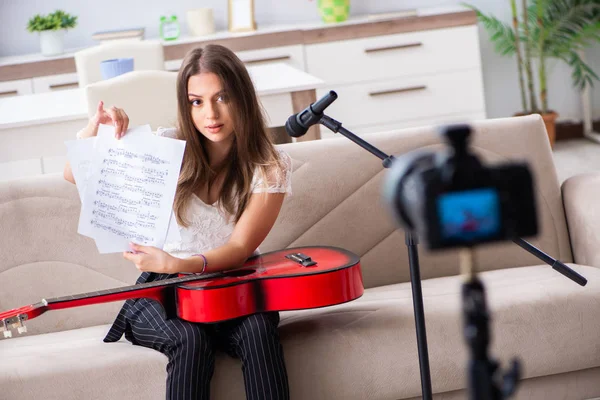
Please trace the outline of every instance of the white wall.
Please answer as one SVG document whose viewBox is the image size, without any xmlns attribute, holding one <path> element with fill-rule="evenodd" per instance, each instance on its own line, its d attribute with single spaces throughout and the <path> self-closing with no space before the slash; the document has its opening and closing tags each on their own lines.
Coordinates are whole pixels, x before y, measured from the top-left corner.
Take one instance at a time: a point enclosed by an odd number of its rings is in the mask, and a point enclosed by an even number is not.
<svg viewBox="0 0 600 400">
<path fill-rule="evenodd" d="M 217 30 L 226 29 L 227 17 L 227 0 L 176 0 L 168 2 L 161 0 L 104 0 L 100 2 L 77 0 L 0 0 L 0 57 L 4 56 L 39 52 L 38 36 L 25 30 L 28 19 L 36 13 L 46 13 L 61 9 L 78 16 L 78 26 L 66 34 L 66 48 L 77 48 L 97 44 L 90 38 L 94 32 L 128 27 L 144 27 L 148 38 L 158 37 L 159 16 L 176 14 L 181 22 L 182 34 L 186 36 L 185 12 L 190 9 L 209 6 L 214 9 Z M 489 118 L 509 116 L 520 109 L 520 98 L 516 74 L 516 65 L 514 59 L 501 57 L 495 53 L 486 33 L 480 28 L 486 103 Z M 264 25 L 312 21 L 319 19 L 315 0 L 255 0 L 256 23 Z M 579 94 L 571 87 L 570 69 L 559 63 L 551 68 L 549 86 L 549 107 L 559 112 L 561 119 L 580 120 L 582 114 Z M 352 0 L 351 12 L 354 16 L 370 13 L 395 11 L 408 8 L 452 5 L 461 4 L 459 0 Z M 468 2 L 507 21 L 510 20 L 509 0 L 472 0 Z M 588 60 L 600 75 L 600 44 L 587 51 Z M 592 90 L 594 117 L 600 119 L 600 82 Z"/>
</svg>

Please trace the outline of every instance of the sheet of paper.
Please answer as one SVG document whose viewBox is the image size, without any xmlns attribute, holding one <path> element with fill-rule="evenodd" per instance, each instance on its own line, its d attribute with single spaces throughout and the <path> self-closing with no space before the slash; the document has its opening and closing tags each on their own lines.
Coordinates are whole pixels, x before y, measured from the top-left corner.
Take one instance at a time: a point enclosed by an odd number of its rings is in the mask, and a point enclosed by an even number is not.
<svg viewBox="0 0 600 400">
<path fill-rule="evenodd" d="M 167 237 L 172 218 L 172 207 L 186 141 L 155 136 L 148 125 L 130 129 L 125 136 L 118 140 L 114 138 L 114 127 L 101 124 L 92 157 L 91 173 L 82 196 L 83 200 L 78 230 L 81 234 L 95 238 L 99 253 L 110 253 L 130 250 L 129 242 L 162 248 Z"/>
<path fill-rule="evenodd" d="M 165 242 L 177 242 L 181 241 L 181 236 L 179 230 L 179 229 L 174 212 L 172 212 L 172 213 Z"/>
<path fill-rule="evenodd" d="M 71 167 L 80 199 L 83 203 L 83 194 L 85 191 L 85 187 L 91 174 L 92 158 L 96 141 L 96 137 L 95 137 L 65 141 L 65 145 L 67 146 L 67 157 Z"/>
</svg>

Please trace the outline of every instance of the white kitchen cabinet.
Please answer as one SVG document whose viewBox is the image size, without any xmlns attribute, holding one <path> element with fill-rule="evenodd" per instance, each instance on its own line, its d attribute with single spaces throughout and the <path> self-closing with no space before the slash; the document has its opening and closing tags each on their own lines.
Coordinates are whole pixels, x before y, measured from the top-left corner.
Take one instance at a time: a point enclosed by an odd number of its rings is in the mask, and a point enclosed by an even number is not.
<svg viewBox="0 0 600 400">
<path fill-rule="evenodd" d="M 77 73 L 70 73 L 66 74 L 51 75 L 40 77 L 32 78 L 33 88 L 33 93 L 41 93 L 61 90 L 77 88 L 79 86 Z"/>
<path fill-rule="evenodd" d="M 376 81 L 405 76 L 433 74 L 480 67 L 480 56 L 477 26 L 472 26 L 458 27 L 397 34 L 306 45 L 306 54 L 307 72 L 321 78 L 331 84 L 342 84 L 371 81 Z"/>
<path fill-rule="evenodd" d="M 306 70 L 303 45 L 293 45 L 291 46 L 286 46 L 269 48 L 257 50 L 240 51 L 235 54 L 247 65 L 253 65 L 278 62 L 283 62 L 304 71 Z"/>
<path fill-rule="evenodd" d="M 290 46 L 285 46 L 268 48 L 256 50 L 240 51 L 236 52 L 236 54 L 247 66 L 254 65 L 272 63 L 278 63 L 283 62 L 301 70 L 306 70 L 303 45 L 292 45 Z M 181 59 L 177 60 L 165 61 L 165 69 L 171 71 L 177 71 L 184 60 Z"/>
<path fill-rule="evenodd" d="M 339 97 L 326 111 L 327 115 L 339 121 L 355 134 L 415 126 L 446 121 L 464 121 L 486 117 L 482 72 L 477 27 L 473 25 L 448 28 L 305 45 L 307 72 L 324 80 L 327 86 L 317 91 L 318 98 L 330 90 L 335 90 Z M 323 138 L 335 137 L 325 129 L 321 129 Z"/>
<path fill-rule="evenodd" d="M 357 127 L 388 124 L 398 121 L 414 119 L 425 119 L 434 117 L 441 114 L 446 115 L 467 114 L 481 111 L 484 100 L 482 82 L 471 77 L 478 74 L 478 69 L 469 69 L 461 71 L 449 72 L 432 75 L 421 75 L 348 85 L 333 86 L 317 90 L 317 97 L 324 96 L 327 90 L 335 90 L 339 98 L 326 110 L 326 114 L 342 123 L 348 127 Z"/>
<path fill-rule="evenodd" d="M 32 83 L 31 79 L 24 79 L 18 80 L 6 81 L 0 82 L 0 97 L 6 97 L 30 94 L 33 92 Z"/>
</svg>

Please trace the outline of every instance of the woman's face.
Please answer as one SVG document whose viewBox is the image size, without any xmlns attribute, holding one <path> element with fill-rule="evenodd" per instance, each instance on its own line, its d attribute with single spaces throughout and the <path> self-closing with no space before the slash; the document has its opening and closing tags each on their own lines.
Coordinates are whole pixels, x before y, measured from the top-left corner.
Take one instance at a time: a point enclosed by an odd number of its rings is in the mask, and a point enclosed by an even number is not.
<svg viewBox="0 0 600 400">
<path fill-rule="evenodd" d="M 229 146 L 233 142 L 234 136 L 234 130 L 233 121 L 230 112 L 230 103 L 219 78 L 216 74 L 208 72 L 203 72 L 199 74 L 191 76 L 188 81 L 188 98 L 191 108 L 191 115 L 196 129 L 211 142 L 216 144 Z"/>
</svg>

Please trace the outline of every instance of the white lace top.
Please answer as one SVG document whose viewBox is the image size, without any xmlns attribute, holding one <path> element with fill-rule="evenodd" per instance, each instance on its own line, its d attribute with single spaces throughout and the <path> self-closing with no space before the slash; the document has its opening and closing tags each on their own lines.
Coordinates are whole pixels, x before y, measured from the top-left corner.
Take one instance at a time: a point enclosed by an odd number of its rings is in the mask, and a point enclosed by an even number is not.
<svg viewBox="0 0 600 400">
<path fill-rule="evenodd" d="M 167 241 L 162 249 L 175 257 L 188 258 L 194 254 L 199 253 L 224 245 L 230 237 L 235 225 L 233 221 L 228 222 L 226 214 L 215 204 L 210 205 L 205 203 L 194 194 L 185 211 L 185 217 L 190 224 L 187 228 L 177 225 L 181 239 L 177 241 Z M 288 154 L 281 150 L 278 150 L 285 169 L 273 171 L 273 175 L 268 177 L 266 183 L 260 173 L 255 174 L 252 183 L 252 192 L 283 193 L 291 194 L 291 180 L 292 170 L 291 159 Z M 158 128 L 156 135 L 174 138 L 176 137 L 176 128 Z"/>
</svg>

